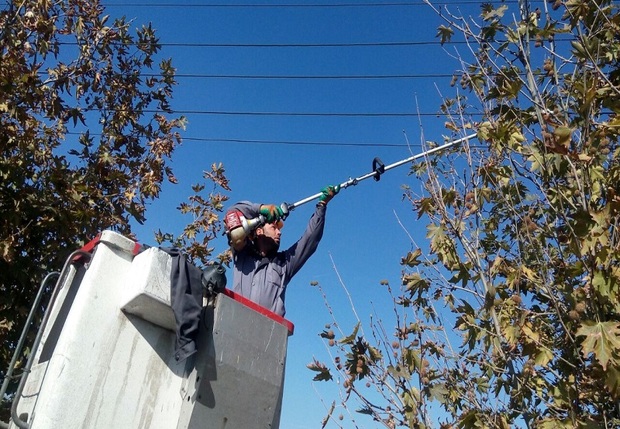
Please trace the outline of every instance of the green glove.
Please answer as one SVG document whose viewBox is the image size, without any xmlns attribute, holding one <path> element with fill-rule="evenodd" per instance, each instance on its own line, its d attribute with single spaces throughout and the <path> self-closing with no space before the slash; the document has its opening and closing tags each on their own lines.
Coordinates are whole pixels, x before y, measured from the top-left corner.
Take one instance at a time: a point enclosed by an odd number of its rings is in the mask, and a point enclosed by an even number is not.
<svg viewBox="0 0 620 429">
<path fill-rule="evenodd" d="M 340 189 L 340 185 L 330 185 L 322 189 L 321 194 L 319 198 L 319 202 L 322 202 L 326 204 L 338 193 Z"/>
<path fill-rule="evenodd" d="M 282 209 L 278 206 L 272 204 L 270 205 L 261 205 L 260 210 L 260 214 L 264 216 L 266 223 L 272 223 L 277 221 L 281 219 L 284 214 Z"/>
</svg>

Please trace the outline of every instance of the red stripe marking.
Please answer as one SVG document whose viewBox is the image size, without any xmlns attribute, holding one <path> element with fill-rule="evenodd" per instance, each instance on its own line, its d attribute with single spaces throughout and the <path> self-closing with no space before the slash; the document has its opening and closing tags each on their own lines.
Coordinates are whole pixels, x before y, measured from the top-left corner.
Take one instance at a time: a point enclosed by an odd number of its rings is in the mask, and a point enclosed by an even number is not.
<svg viewBox="0 0 620 429">
<path fill-rule="evenodd" d="M 242 304 L 258 312 L 263 315 L 268 317 L 278 323 L 284 326 L 288 329 L 289 336 L 294 334 L 294 327 L 293 323 L 266 308 L 261 306 L 245 297 L 241 295 L 236 293 L 229 289 L 224 289 L 223 293 L 229 297 Z"/>
</svg>

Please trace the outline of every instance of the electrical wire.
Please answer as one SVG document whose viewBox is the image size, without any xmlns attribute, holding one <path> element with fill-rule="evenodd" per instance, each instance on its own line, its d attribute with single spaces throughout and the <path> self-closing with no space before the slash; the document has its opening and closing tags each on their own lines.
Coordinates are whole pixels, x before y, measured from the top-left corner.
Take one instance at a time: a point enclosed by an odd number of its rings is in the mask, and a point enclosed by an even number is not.
<svg viewBox="0 0 620 429">
<path fill-rule="evenodd" d="M 440 45 L 441 41 L 401 41 L 395 42 L 324 43 L 159 43 L 163 47 L 220 48 L 333 48 L 366 47 L 399 47 Z M 194 115 L 242 116 L 319 117 L 402 117 L 441 116 L 442 112 L 301 112 L 269 112 L 247 111 L 189 110 L 182 109 L 165 112 L 169 114 Z M 452 78 L 454 74 L 437 73 L 435 74 L 398 74 L 376 75 L 273 75 L 177 74 L 174 78 L 205 79 L 241 79 L 272 80 L 349 79 L 353 80 L 388 79 L 417 79 Z M 343 7 L 387 7 L 420 6 L 425 5 L 423 1 L 414 2 L 366 3 L 325 3 L 303 4 L 228 4 L 128 3 L 106 3 L 106 7 L 174 7 L 178 8 L 193 7 L 237 8 L 278 8 Z M 309 142 L 300 141 L 290 142 L 275 142 L 256 140 L 230 139 L 206 139 L 183 137 L 188 141 L 213 141 L 242 143 L 332 146 L 369 146 L 360 144 L 348 143 Z M 479 0 L 451 1 L 451 5 L 479 4 Z M 399 147 L 405 145 L 383 144 L 375 144 L 376 146 Z M 162 113 L 157 110 L 144 110 L 143 113 Z M 72 42 L 60 42 L 66 45 L 77 45 Z M 466 42 L 450 41 L 451 44 Z"/>
<path fill-rule="evenodd" d="M 186 114 L 209 115 L 234 116 L 275 116 L 298 117 L 398 117 L 421 116 L 432 116 L 439 115 L 439 113 L 396 112 L 377 112 L 373 113 L 369 112 L 271 112 L 249 111 L 214 111 L 192 110 L 173 110 L 171 114 Z M 151 112 L 156 114 L 156 111 Z"/>
<path fill-rule="evenodd" d="M 368 80 L 391 79 L 423 79 L 446 78 L 452 78 L 455 74 L 447 74 L 438 73 L 434 74 L 408 74 L 376 75 L 238 75 L 232 74 L 228 75 L 222 74 L 175 74 L 175 78 L 184 79 L 224 79 L 257 80 L 348 80 Z M 145 77 L 158 77 L 161 75 L 151 74 L 144 74 Z"/>
<path fill-rule="evenodd" d="M 418 143 L 414 144 L 377 143 L 328 142 L 322 141 L 278 140 L 240 139 L 242 138 L 212 138 L 190 137 L 182 136 L 182 142 L 225 143 L 246 144 L 269 145 L 302 146 L 335 147 L 377 148 L 379 147 L 388 148 L 408 148 L 413 147 L 420 148 L 424 146 Z M 81 135 L 77 132 L 68 132 L 67 135 Z M 91 132 L 90 136 L 101 136 L 101 134 Z M 485 147 L 483 146 L 470 145 L 470 147 Z"/>
<path fill-rule="evenodd" d="M 222 79 L 251 79 L 278 80 L 305 80 L 350 79 L 354 80 L 393 79 L 422 79 L 445 78 L 451 78 L 454 74 L 437 73 L 435 74 L 403 74 L 381 75 L 238 75 L 232 74 L 228 75 L 220 74 L 175 74 L 175 78 Z M 146 75 L 142 76 L 155 77 L 160 76 L 153 74 Z"/>
<path fill-rule="evenodd" d="M 295 117 L 408 117 L 421 116 L 425 117 L 438 116 L 443 116 L 442 112 L 284 112 L 252 111 L 229 111 L 207 110 L 171 109 L 165 112 L 161 110 L 151 109 L 143 109 L 141 113 L 163 113 L 173 115 L 202 115 L 225 116 L 253 116 L 257 117 L 266 116 Z M 470 112 L 462 112 L 461 114 L 468 117 L 481 115 L 480 113 Z M 100 111 L 97 109 L 91 109 L 87 108 L 81 110 L 85 112 L 92 111 Z M 109 112 L 120 112 L 124 109 L 109 109 Z"/>
<path fill-rule="evenodd" d="M 116 3 L 106 2 L 105 7 L 162 7 L 166 8 L 171 7 L 177 8 L 181 7 L 200 8 L 248 8 L 253 9 L 276 8 L 351 8 L 384 7 L 413 7 L 428 6 L 422 0 L 410 2 L 372 2 L 350 3 L 314 3 L 310 4 L 278 3 L 252 4 L 246 3 L 171 3 L 142 3 L 138 2 L 134 3 Z M 481 4 L 481 0 L 450 0 L 449 5 L 477 5 Z M 510 4 L 518 3 L 518 0 L 505 0 L 501 3 Z"/>
<path fill-rule="evenodd" d="M 402 47 L 442 45 L 442 41 L 400 41 L 396 42 L 362 42 L 332 43 L 210 43 L 176 42 L 161 42 L 157 44 L 161 47 L 186 48 L 330 48 L 383 47 Z M 58 45 L 78 46 L 78 42 L 68 42 L 60 41 Z M 468 42 L 462 41 L 450 41 L 450 45 L 465 44 Z M 130 46 L 133 44 L 123 41 L 122 46 Z M 116 42 L 111 43 L 116 45 Z M 137 41 L 134 45 L 138 44 Z"/>
<path fill-rule="evenodd" d="M 285 141 L 246 139 L 232 138 L 207 138 L 187 137 L 183 137 L 183 141 L 226 143 L 262 144 L 290 145 L 293 146 L 317 146 L 340 147 L 388 147 L 405 148 L 410 146 L 404 144 L 374 143 L 357 143 L 335 142 L 311 141 Z"/>
<path fill-rule="evenodd" d="M 424 146 L 418 143 L 414 144 L 373 143 L 358 143 L 336 142 L 308 141 L 293 141 L 271 140 L 240 139 L 238 138 L 209 138 L 183 137 L 183 141 L 203 142 L 228 143 L 256 144 L 279 145 L 304 146 L 316 146 L 339 147 L 344 147 L 373 148 L 379 147 L 388 148 L 407 148 L 414 147 L 421 148 Z M 484 147 L 486 146 L 474 145 L 469 144 L 470 147 Z"/>
</svg>

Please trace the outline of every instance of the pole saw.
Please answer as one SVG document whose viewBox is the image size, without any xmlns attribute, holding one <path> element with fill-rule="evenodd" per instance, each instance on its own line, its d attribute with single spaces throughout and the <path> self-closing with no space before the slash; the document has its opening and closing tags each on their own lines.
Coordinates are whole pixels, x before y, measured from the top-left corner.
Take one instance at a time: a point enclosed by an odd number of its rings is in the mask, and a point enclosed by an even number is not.
<svg viewBox="0 0 620 429">
<path fill-rule="evenodd" d="M 377 156 L 373 160 L 372 167 L 373 171 L 355 178 L 351 178 L 340 184 L 340 189 L 345 189 L 367 179 L 372 178 L 378 181 L 385 172 L 416 160 L 446 149 L 476 137 L 476 133 L 459 139 L 454 140 L 421 153 L 388 165 L 386 166 Z M 226 214 L 225 221 L 226 233 L 232 245 L 244 241 L 246 236 L 259 226 L 265 224 L 265 218 L 261 215 L 252 219 L 246 219 L 239 211 L 231 211 Z M 291 212 L 298 207 L 319 198 L 323 194 L 320 192 L 293 203 L 283 203 L 279 206 L 283 213 L 282 219 L 286 219 Z"/>
</svg>

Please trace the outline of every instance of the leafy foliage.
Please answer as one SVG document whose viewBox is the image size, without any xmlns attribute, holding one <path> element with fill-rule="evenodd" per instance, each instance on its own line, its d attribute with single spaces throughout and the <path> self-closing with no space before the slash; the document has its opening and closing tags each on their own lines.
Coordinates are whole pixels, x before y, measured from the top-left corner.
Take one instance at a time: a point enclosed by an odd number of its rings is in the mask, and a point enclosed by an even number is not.
<svg viewBox="0 0 620 429">
<path fill-rule="evenodd" d="M 184 118 L 168 118 L 175 72 L 170 60 L 162 60 L 156 64 L 160 49 L 154 30 L 149 25 L 141 27 L 132 36 L 131 23 L 123 19 L 112 20 L 103 14 L 103 8 L 98 1 L 56 1 L 30 0 L 15 2 L 9 0 L 0 14 L 0 216 L 0 341 L 3 345 L 0 357 L 0 370 L 6 368 L 36 291 L 46 272 L 61 267 L 69 252 L 101 230 L 110 228 L 131 235 L 130 221 L 144 222 L 147 202 L 158 197 L 163 181 L 177 182 L 167 161 L 181 140 L 177 130 L 184 126 Z"/>
<path fill-rule="evenodd" d="M 396 318 L 394 334 L 388 334 L 381 324 L 373 323 L 374 340 L 360 337 L 357 343 L 339 348 L 344 355 L 358 353 L 359 342 L 369 349 L 372 340 L 383 353 L 364 378 L 371 384 L 361 385 L 350 367 L 340 373 L 347 382 L 344 404 L 353 396 L 363 404 L 363 411 L 387 427 L 435 427 L 430 410 L 439 406 L 443 410 L 441 426 L 468 428 L 525 426 L 544 428 L 620 427 L 620 202 L 619 122 L 620 104 L 620 16 L 616 3 L 606 0 L 558 0 L 542 3 L 542 9 L 530 10 L 528 1 L 520 1 L 516 12 L 513 5 L 484 3 L 477 22 L 437 10 L 447 21 L 437 32 L 444 44 L 460 35 L 468 39 L 471 51 L 460 59 L 467 66 L 457 74 L 458 95 L 442 104 L 448 131 L 466 134 L 474 128 L 481 145 L 464 144 L 459 150 L 445 153 L 411 169 L 425 184 L 425 195 L 405 194 L 419 218 L 428 219 L 428 249 L 416 249 L 403 258 L 402 288 L 393 296 Z M 370 401 L 373 385 L 384 400 Z M 470 113 L 481 110 L 482 117 Z"/>
<path fill-rule="evenodd" d="M 205 171 L 202 176 L 213 186 L 206 198 L 203 194 L 206 187 L 205 183 L 195 184 L 192 188 L 193 194 L 189 198 L 189 203 L 185 202 L 179 205 L 178 210 L 184 215 L 191 216 L 191 221 L 185 226 L 183 232 L 177 236 L 158 230 L 155 236 L 156 241 L 160 244 L 167 243 L 174 247 L 183 249 L 195 264 L 204 266 L 210 264 L 213 248 L 208 245 L 222 230 L 222 224 L 217 213 L 223 211 L 224 204 L 229 198 L 220 191 L 231 191 L 225 173 L 225 167 L 221 164 L 212 164 L 211 171 Z M 228 265 L 233 257 L 229 249 L 216 256 L 219 262 Z"/>
</svg>

